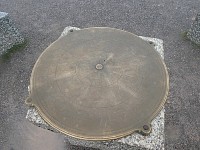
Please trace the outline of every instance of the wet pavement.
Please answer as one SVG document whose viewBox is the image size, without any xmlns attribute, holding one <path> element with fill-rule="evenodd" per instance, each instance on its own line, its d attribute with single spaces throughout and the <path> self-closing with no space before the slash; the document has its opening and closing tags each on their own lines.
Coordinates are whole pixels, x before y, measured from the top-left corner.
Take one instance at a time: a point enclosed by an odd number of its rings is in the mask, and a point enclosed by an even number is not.
<svg viewBox="0 0 200 150">
<path fill-rule="evenodd" d="M 58 38 L 63 30 L 67 26 L 73 26 L 81 28 L 96 26 L 107 26 L 125 30 L 139 35 L 159 38 L 164 40 L 165 58 L 166 65 L 169 69 L 170 81 L 170 94 L 166 105 L 165 126 L 165 147 L 167 150 L 175 149 L 196 150 L 200 149 L 200 110 L 200 52 L 200 48 L 185 40 L 182 35 L 190 26 L 200 7 L 200 1 L 194 0 L 190 1 L 186 0 L 154 0 L 150 1 L 146 0 L 137 1 L 125 0 L 112 0 L 108 1 L 94 0 L 67 0 L 69 1 L 61 0 L 25 0 L 0 0 L 0 10 L 8 13 L 29 43 L 24 50 L 14 54 L 11 59 L 4 63 L 0 64 L 0 149 L 6 150 L 41 149 L 85 149 L 78 147 L 71 147 L 64 140 L 62 135 L 50 132 L 36 127 L 25 120 L 27 106 L 23 103 L 28 94 L 27 88 L 32 68 L 39 55 L 47 46 Z"/>
</svg>

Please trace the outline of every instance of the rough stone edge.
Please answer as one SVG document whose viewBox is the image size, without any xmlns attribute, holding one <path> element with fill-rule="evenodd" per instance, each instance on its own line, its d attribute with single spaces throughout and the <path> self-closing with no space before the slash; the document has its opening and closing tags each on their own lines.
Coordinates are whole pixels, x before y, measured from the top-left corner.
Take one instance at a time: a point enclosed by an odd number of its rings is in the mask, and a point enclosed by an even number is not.
<svg viewBox="0 0 200 150">
<path fill-rule="evenodd" d="M 66 140 L 70 142 L 70 144 L 75 145 L 77 145 L 87 147 L 104 149 L 113 150 L 128 149 L 126 150 L 133 149 L 160 149 L 164 150 L 164 115 L 165 109 L 163 108 L 158 115 L 152 122 L 152 133 L 148 136 L 143 136 L 137 133 L 134 133 L 130 135 L 120 139 L 108 141 L 91 141 L 81 140 L 68 136 L 66 136 Z M 30 107 L 27 113 L 26 118 L 31 122 L 38 126 L 42 127 L 42 128 L 50 130 L 54 132 L 59 132 L 50 126 L 43 120 L 34 107 Z M 156 49 L 163 59 L 164 59 L 164 57 L 163 40 L 154 38 L 139 36 L 139 37 L 152 44 L 154 44 L 155 49 Z M 72 30 L 81 30 L 78 28 L 69 26 L 65 28 L 60 37 L 65 36 Z M 157 137 L 157 139 L 154 138 Z"/>
<path fill-rule="evenodd" d="M 3 18 L 9 14 L 5 12 L 0 12 L 0 19 Z"/>
<path fill-rule="evenodd" d="M 199 46 L 200 46 L 200 13 L 198 13 L 193 23 L 192 23 L 190 28 L 187 33 L 187 38 Z"/>
<path fill-rule="evenodd" d="M 15 24 L 9 16 L 8 13 L 4 12 L 0 12 L 0 26 L 2 29 L 0 30 L 2 30 L 2 34 L 0 34 L 0 39 L 3 41 L 0 41 L 1 50 L 0 51 L 0 57 L 7 53 L 8 53 L 11 48 L 20 44 L 23 44 L 25 41 L 24 37 L 22 35 L 19 31 L 19 29 L 15 27 Z M 6 30 L 6 32 L 10 32 L 10 36 L 12 37 L 6 37 L 3 33 L 4 31 L 5 33 L 5 29 L 2 28 L 4 26 L 9 26 Z M 10 41 L 11 38 L 14 41 Z M 6 44 L 3 43 L 5 42 Z M 5 40 L 6 39 L 8 40 Z"/>
</svg>

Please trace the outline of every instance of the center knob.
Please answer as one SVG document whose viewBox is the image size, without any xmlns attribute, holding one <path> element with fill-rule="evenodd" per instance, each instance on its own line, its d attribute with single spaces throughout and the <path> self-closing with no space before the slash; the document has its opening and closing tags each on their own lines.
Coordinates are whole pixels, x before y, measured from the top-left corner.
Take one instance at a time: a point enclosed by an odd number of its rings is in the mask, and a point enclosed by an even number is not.
<svg viewBox="0 0 200 150">
<path fill-rule="evenodd" d="M 103 65 L 101 64 L 97 64 L 96 67 L 97 70 L 102 70 L 103 69 Z"/>
</svg>

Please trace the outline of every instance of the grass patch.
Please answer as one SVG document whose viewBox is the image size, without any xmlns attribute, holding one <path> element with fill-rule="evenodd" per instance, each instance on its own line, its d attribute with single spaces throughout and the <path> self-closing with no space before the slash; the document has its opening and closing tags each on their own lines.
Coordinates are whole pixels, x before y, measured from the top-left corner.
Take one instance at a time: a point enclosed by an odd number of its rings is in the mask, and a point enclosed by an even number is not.
<svg viewBox="0 0 200 150">
<path fill-rule="evenodd" d="M 23 50 L 27 45 L 28 41 L 27 43 L 27 40 L 24 40 L 24 42 L 19 44 L 14 45 L 12 48 L 8 49 L 6 53 L 4 53 L 1 57 L 1 61 L 3 62 L 10 59 L 11 57 L 15 52 Z"/>
</svg>

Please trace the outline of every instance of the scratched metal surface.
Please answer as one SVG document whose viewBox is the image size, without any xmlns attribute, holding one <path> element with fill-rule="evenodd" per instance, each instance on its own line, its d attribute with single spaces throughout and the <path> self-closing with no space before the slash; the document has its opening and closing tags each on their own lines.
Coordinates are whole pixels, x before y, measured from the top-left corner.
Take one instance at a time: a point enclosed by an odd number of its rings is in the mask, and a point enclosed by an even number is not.
<svg viewBox="0 0 200 150">
<path fill-rule="evenodd" d="M 31 93 L 26 103 L 36 106 L 45 121 L 55 128 L 64 133 L 81 139 L 100 140 L 115 139 L 129 134 L 137 130 L 146 133 L 150 132 L 150 128 L 145 129 L 144 125 L 150 126 L 151 121 L 159 111 L 165 102 L 168 91 L 168 76 L 165 65 L 158 53 L 154 49 L 152 45 L 133 34 L 120 30 L 109 28 L 90 28 L 72 32 L 66 36 L 57 40 L 44 51 L 34 66 L 31 78 Z"/>
</svg>

